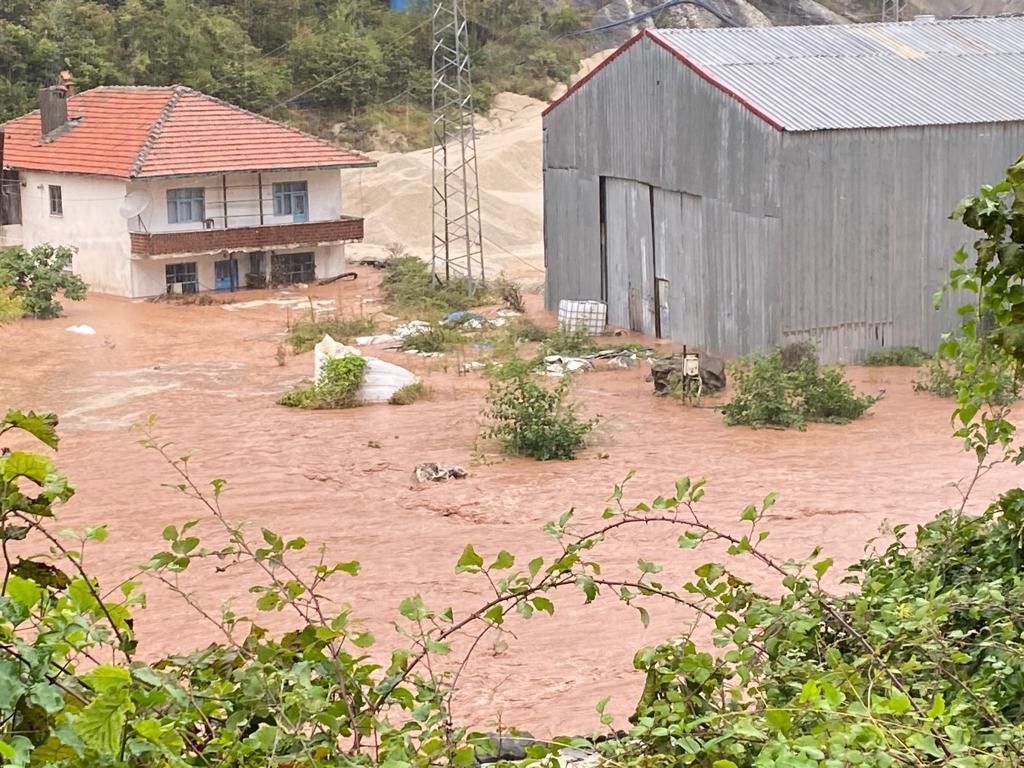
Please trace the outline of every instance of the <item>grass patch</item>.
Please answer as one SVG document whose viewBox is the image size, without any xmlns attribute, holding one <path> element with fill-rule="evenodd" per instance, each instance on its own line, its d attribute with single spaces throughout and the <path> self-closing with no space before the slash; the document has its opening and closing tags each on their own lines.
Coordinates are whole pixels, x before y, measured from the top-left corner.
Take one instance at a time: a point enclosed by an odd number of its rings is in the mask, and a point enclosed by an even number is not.
<svg viewBox="0 0 1024 768">
<path fill-rule="evenodd" d="M 802 344 L 746 356 L 733 365 L 732 374 L 736 384 L 736 393 L 729 403 L 721 407 L 727 424 L 750 426 L 754 428 L 805 428 L 808 422 L 847 423 L 863 415 L 878 398 L 857 395 L 840 367 L 820 367 L 814 345 Z"/>
<path fill-rule="evenodd" d="M 371 317 L 344 318 L 334 317 L 315 319 L 309 313 L 289 326 L 286 340 L 296 355 L 313 349 L 325 335 L 329 335 L 337 341 L 347 344 L 354 337 L 373 334 L 376 329 L 376 321 Z"/>
<path fill-rule="evenodd" d="M 356 394 L 364 379 L 367 362 L 365 358 L 359 355 L 347 355 L 328 360 L 323 364 L 319 379 L 314 383 L 305 385 L 283 395 L 278 401 L 279 405 L 307 409 L 337 409 L 353 407 L 359 405 Z"/>
<path fill-rule="evenodd" d="M 930 359 L 928 355 L 918 348 L 913 346 L 898 346 L 879 349 L 866 350 L 863 357 L 862 366 L 894 366 L 919 367 Z"/>
<path fill-rule="evenodd" d="M 432 325 L 431 327 L 406 336 L 401 342 L 400 349 L 404 351 L 415 351 L 427 353 L 442 353 L 448 351 L 463 342 L 463 336 L 457 328 L 438 325 Z"/>
<path fill-rule="evenodd" d="M 405 385 L 398 389 L 392 396 L 389 401 L 393 405 L 405 406 L 412 404 L 425 396 L 427 391 L 425 386 L 421 380 L 413 383 Z"/>
<path fill-rule="evenodd" d="M 385 298 L 391 313 L 404 317 L 416 316 L 422 319 L 438 319 L 456 311 L 464 311 L 495 302 L 495 296 L 483 286 L 477 286 L 475 293 L 470 297 L 465 281 L 453 281 L 447 284 L 437 285 L 433 278 L 428 264 L 416 257 L 400 255 L 390 261 L 381 283 Z"/>
<path fill-rule="evenodd" d="M 596 351 L 596 346 L 590 339 L 585 328 L 581 327 L 571 331 L 565 325 L 560 325 L 551 331 L 541 345 L 541 355 L 560 355 L 570 357 L 576 357 Z"/>
</svg>

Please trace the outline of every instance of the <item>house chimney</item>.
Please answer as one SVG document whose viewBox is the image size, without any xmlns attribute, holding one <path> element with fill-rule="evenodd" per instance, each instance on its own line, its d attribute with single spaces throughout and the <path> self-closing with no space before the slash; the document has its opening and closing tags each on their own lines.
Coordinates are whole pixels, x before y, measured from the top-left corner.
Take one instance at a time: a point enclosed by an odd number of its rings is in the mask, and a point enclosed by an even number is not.
<svg viewBox="0 0 1024 768">
<path fill-rule="evenodd" d="M 52 139 L 54 133 L 66 125 L 68 121 L 67 99 L 68 95 L 67 90 L 62 86 L 51 86 L 40 90 L 39 96 L 41 128 L 41 138 L 44 142 Z"/>
</svg>

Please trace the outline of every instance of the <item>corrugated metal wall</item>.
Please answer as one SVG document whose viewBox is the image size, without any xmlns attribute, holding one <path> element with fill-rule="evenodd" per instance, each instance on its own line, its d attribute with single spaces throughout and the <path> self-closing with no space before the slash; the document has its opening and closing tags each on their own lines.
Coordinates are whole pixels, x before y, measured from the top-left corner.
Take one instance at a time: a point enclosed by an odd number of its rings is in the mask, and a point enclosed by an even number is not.
<svg viewBox="0 0 1024 768">
<path fill-rule="evenodd" d="M 932 309 L 931 296 L 943 280 L 953 251 L 971 235 L 947 217 L 957 201 L 984 183 L 995 181 L 1024 149 L 1024 124 L 1010 124 L 791 133 L 778 132 L 648 40 L 641 39 L 544 118 L 545 232 L 548 307 L 554 308 L 560 299 L 610 299 L 610 323 L 649 330 L 659 304 L 662 336 L 731 356 L 790 339 L 815 338 L 825 360 L 853 360 L 864 348 L 905 344 L 933 349 L 941 332 L 956 324 L 952 305 L 940 314 Z M 607 245 L 602 259 L 602 207 Z"/>
<path fill-rule="evenodd" d="M 944 283 L 955 249 L 975 239 L 970 231 L 948 218 L 959 199 L 1002 177 L 1008 165 L 1024 152 L 1024 123 L 986 124 L 784 134 L 783 242 L 786 247 L 779 298 L 783 307 L 781 333 L 784 339 L 813 338 L 820 342 L 824 358 L 851 361 L 866 347 L 913 345 L 932 351 L 942 333 L 956 327 L 956 301 L 947 301 L 940 312 L 933 310 L 932 295 Z"/>
<path fill-rule="evenodd" d="M 780 203 L 776 183 L 781 145 L 781 135 L 759 120 L 750 120 L 745 109 L 684 68 L 666 50 L 642 41 L 623 52 L 614 62 L 545 118 L 544 141 L 545 226 L 548 307 L 555 308 L 559 299 L 609 299 L 610 323 L 653 331 L 655 305 L 661 304 L 661 335 L 689 344 L 736 354 L 767 344 L 777 321 L 764 296 L 778 270 L 770 267 L 778 257 Z M 602 264 L 601 222 L 603 188 L 608 253 Z M 608 284 L 602 293 L 602 271 Z"/>
</svg>

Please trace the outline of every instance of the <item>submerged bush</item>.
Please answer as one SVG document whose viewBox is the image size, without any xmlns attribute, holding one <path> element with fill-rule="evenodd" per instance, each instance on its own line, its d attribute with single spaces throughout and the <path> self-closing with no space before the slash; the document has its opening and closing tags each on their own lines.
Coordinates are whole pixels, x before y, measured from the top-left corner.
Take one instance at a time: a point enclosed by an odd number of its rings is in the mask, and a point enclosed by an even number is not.
<svg viewBox="0 0 1024 768">
<path fill-rule="evenodd" d="M 541 355 L 560 355 L 570 357 L 578 357 L 595 351 L 596 347 L 589 338 L 586 328 L 581 326 L 571 331 L 567 326 L 561 324 L 548 334 L 541 344 Z"/>
<path fill-rule="evenodd" d="M 428 328 L 411 334 L 402 339 L 400 349 L 404 351 L 410 350 L 427 353 L 444 353 L 463 341 L 462 335 L 457 328 L 438 325 L 433 325 Z"/>
<path fill-rule="evenodd" d="M 376 321 L 371 317 L 359 317 L 349 318 L 333 317 L 314 319 L 312 311 L 302 318 L 294 322 L 288 330 L 287 340 L 296 355 L 311 350 L 327 335 L 339 342 L 348 343 L 355 337 L 373 334 L 376 329 Z"/>
<path fill-rule="evenodd" d="M 401 255 L 389 262 L 381 283 L 385 298 L 392 312 L 402 315 L 419 315 L 433 317 L 443 316 L 455 311 L 464 311 L 490 303 L 495 299 L 483 285 L 477 285 L 473 296 L 469 294 L 467 282 L 457 279 L 441 285 L 435 280 L 427 263 L 415 256 Z"/>
<path fill-rule="evenodd" d="M 410 384 L 406 384 L 394 392 L 389 401 L 392 405 L 410 405 L 423 397 L 426 393 L 426 387 L 421 381 L 417 381 Z"/>
<path fill-rule="evenodd" d="M 1021 384 L 1015 380 L 1012 361 L 997 347 L 981 343 L 973 339 L 964 338 L 958 341 L 955 353 L 951 356 L 936 355 L 929 363 L 920 379 L 914 382 L 914 390 L 922 392 L 927 392 L 946 398 L 956 398 L 962 390 L 971 390 L 981 392 L 989 405 L 1004 406 L 1015 402 L 1020 396 Z"/>
<path fill-rule="evenodd" d="M 486 437 L 497 439 L 506 453 L 517 456 L 528 456 L 542 461 L 554 459 L 566 460 L 573 459 L 585 443 L 586 437 L 596 424 L 596 420 L 582 420 L 575 414 L 575 404 L 566 401 L 572 378 L 565 375 L 553 388 L 546 387 L 527 373 L 525 367 L 514 362 L 507 362 L 496 368 L 487 397 L 488 409 L 487 414 L 492 424 L 485 432 Z"/>
<path fill-rule="evenodd" d="M 917 367 L 929 360 L 929 356 L 917 347 L 911 346 L 897 346 L 878 349 L 867 350 L 864 354 L 862 365 L 867 366 L 892 366 Z"/>
<path fill-rule="evenodd" d="M 287 406 L 308 409 L 332 409 L 349 408 L 358 405 L 357 392 L 363 382 L 367 363 L 366 359 L 359 355 L 348 355 L 328 360 L 323 364 L 318 381 L 287 393 L 278 400 L 279 404 Z"/>
<path fill-rule="evenodd" d="M 85 298 L 88 286 L 81 278 L 71 272 L 74 249 L 67 247 L 44 244 L 33 247 L 30 251 L 19 246 L 0 249 L 0 292 L 5 291 L 16 300 L 24 312 L 39 319 L 57 318 L 63 310 L 63 306 L 57 299 L 58 293 L 68 300 L 79 301 Z"/>
<path fill-rule="evenodd" d="M 740 359 L 731 367 L 736 389 L 733 399 L 721 408 L 728 425 L 745 425 L 757 428 L 770 427 L 803 429 L 808 422 L 846 423 L 860 417 L 878 398 L 857 395 L 840 367 L 821 368 L 814 347 L 802 344 L 752 354 Z"/>
</svg>

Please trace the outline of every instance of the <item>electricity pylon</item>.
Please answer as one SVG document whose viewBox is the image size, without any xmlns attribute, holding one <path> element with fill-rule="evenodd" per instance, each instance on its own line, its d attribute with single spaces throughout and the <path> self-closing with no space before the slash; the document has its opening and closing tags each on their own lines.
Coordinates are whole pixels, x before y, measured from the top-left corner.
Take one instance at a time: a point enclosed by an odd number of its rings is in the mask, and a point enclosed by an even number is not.
<svg viewBox="0 0 1024 768">
<path fill-rule="evenodd" d="M 464 0 L 435 0 L 433 7 L 432 92 L 432 270 L 436 279 L 443 281 L 464 280 L 471 295 L 485 279 L 483 259 L 475 129 L 467 27 Z"/>
</svg>

